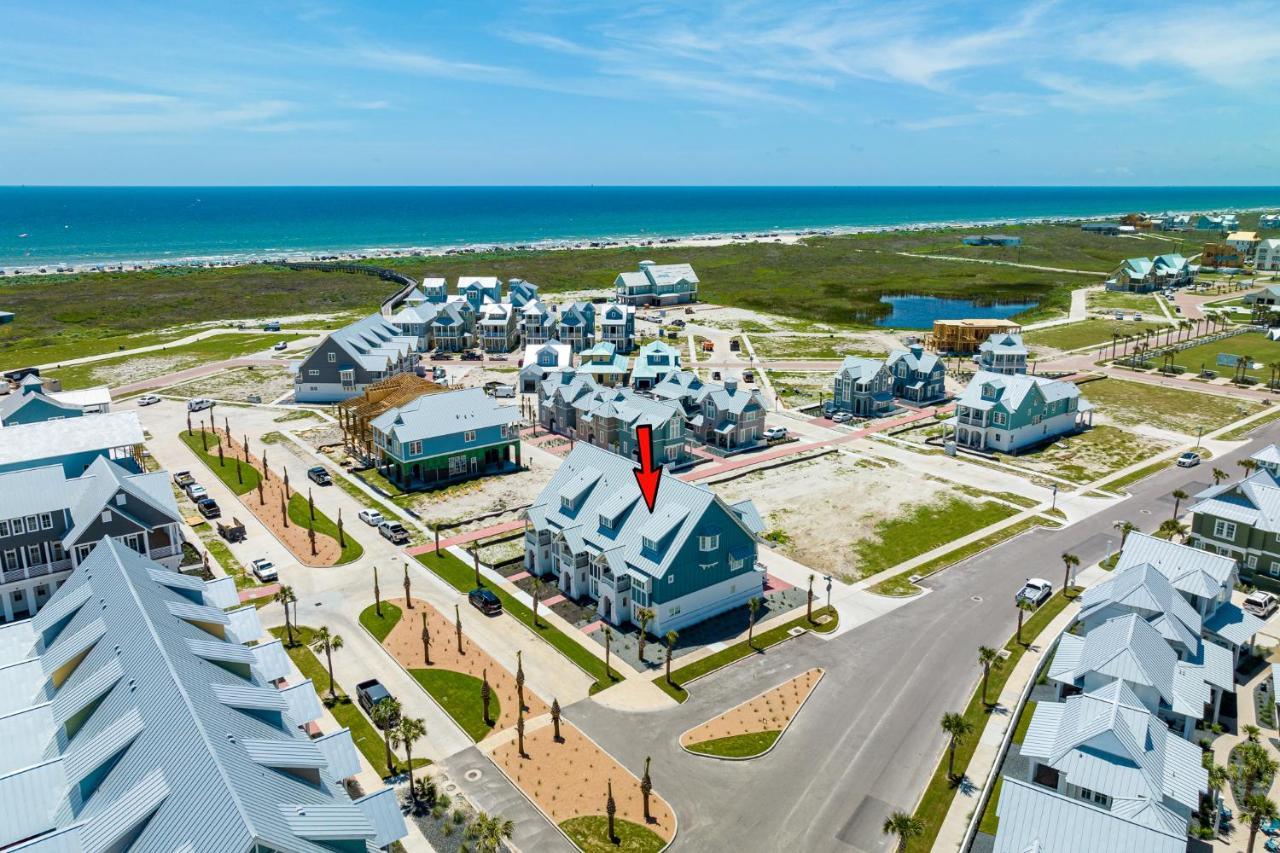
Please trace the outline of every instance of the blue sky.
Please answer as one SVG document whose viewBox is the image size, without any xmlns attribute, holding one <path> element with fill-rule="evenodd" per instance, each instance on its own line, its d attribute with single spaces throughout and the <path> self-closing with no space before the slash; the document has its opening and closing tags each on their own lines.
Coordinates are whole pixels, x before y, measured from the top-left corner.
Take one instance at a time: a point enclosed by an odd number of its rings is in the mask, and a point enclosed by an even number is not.
<svg viewBox="0 0 1280 853">
<path fill-rule="evenodd" d="M 983 2 L 671 2 L 466 2 L 243 2 L 5 2 L 0 3 L 0 184 L 830 184 L 1280 184 L 1280 15 L 1267 3 Z"/>
</svg>

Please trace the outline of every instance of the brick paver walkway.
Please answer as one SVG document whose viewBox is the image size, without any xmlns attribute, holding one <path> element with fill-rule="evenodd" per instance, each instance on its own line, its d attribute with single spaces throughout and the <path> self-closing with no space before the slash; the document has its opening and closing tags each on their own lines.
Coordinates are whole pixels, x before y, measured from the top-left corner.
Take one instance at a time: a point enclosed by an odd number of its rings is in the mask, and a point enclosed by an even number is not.
<svg viewBox="0 0 1280 853">
<path fill-rule="evenodd" d="M 524 526 L 525 522 L 521 518 L 488 527 L 440 539 L 440 548 L 442 549 L 509 532 L 520 529 Z M 434 539 L 421 546 L 410 548 L 405 551 L 409 556 L 416 556 L 436 551 Z"/>
</svg>

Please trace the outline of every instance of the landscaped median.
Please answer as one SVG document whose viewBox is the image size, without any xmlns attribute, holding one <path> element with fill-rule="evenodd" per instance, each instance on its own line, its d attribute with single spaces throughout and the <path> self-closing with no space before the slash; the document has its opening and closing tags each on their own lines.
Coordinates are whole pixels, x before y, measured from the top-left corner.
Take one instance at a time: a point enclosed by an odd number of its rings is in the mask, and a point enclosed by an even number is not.
<svg viewBox="0 0 1280 853">
<path fill-rule="evenodd" d="M 385 601 L 368 607 L 360 615 L 359 622 L 473 741 L 480 741 L 492 733 L 515 725 L 517 718 L 517 679 L 511 672 L 471 640 L 464 631 L 460 635 L 456 625 L 424 601 L 411 599 L 412 608 L 407 610 L 400 605 Z M 526 716 L 547 713 L 547 706 L 526 687 L 522 695 Z M 489 696 L 487 710 L 483 694 L 483 685 L 488 680 Z M 424 620 L 427 633 L 423 633 Z"/>
<path fill-rule="evenodd" d="M 906 853 L 927 853 L 931 848 L 955 797 L 958 784 L 948 776 L 948 759 L 945 753 L 941 758 L 913 815 L 924 827 L 923 834 L 907 841 Z M 1010 676 L 1028 647 L 1065 608 L 1079 596 L 1081 590 L 1074 588 L 1069 592 L 1056 593 L 1026 620 L 1022 629 L 1023 644 L 1014 636 L 1003 647 L 1009 653 L 999 668 L 991 669 L 987 696 L 999 696 Z M 965 780 L 967 769 L 993 711 L 983 700 L 980 679 L 962 715 L 972 728 L 972 733 L 956 744 L 954 766 L 957 779 Z"/>
<path fill-rule="evenodd" d="M 310 648 L 315 639 L 315 630 L 306 626 L 295 626 L 293 630 L 294 644 L 289 646 L 287 632 L 284 627 L 271 628 L 271 633 L 285 644 L 286 652 L 302 675 L 311 680 L 318 695 L 340 725 L 349 729 L 353 740 L 371 766 L 380 774 L 387 773 L 389 756 L 397 773 L 404 772 L 408 766 L 392 753 L 387 752 L 385 738 L 340 688 L 336 690 L 337 700 L 330 700 L 328 691 L 329 677 L 326 669 Z M 414 758 L 414 767 L 422 766 L 431 763 L 427 758 Z"/>
<path fill-rule="evenodd" d="M 277 474 L 263 479 L 260 460 L 245 455 L 242 447 L 221 433 L 202 429 L 180 432 L 180 439 L 241 501 L 245 508 L 266 525 L 302 564 L 312 566 L 342 565 L 358 559 L 363 553 L 363 547 L 345 530 L 340 534 L 336 523 L 318 509 L 314 509 L 305 495 L 291 489 L 287 504 L 288 524 L 282 511 L 284 503 L 284 485 Z M 314 540 L 309 534 L 314 529 Z"/>
<path fill-rule="evenodd" d="M 481 586 L 494 592 L 502 602 L 505 612 L 523 624 L 578 666 L 595 681 L 591 688 L 592 694 L 622 680 L 621 676 L 611 670 L 607 674 L 604 661 L 582 645 L 556 628 L 540 612 L 537 624 L 534 623 L 532 610 L 512 596 L 499 585 L 485 582 L 482 578 Z M 416 559 L 424 566 L 464 595 L 476 587 L 474 569 L 449 552 L 441 550 L 418 555 Z"/>
<path fill-rule="evenodd" d="M 745 640 L 673 670 L 669 678 L 664 674 L 653 679 L 653 683 L 681 704 L 689 697 L 684 685 L 753 654 L 762 654 L 770 647 L 791 638 L 794 628 L 802 628 L 821 633 L 829 633 L 838 626 L 838 613 L 833 608 L 825 607 L 813 611 L 813 621 L 803 616 L 756 635 L 750 644 Z"/>
<path fill-rule="evenodd" d="M 770 751 L 789 727 L 823 676 L 823 669 L 814 668 L 752 698 L 683 733 L 679 740 L 681 747 L 692 753 L 733 760 L 745 760 L 758 757 Z"/>
</svg>

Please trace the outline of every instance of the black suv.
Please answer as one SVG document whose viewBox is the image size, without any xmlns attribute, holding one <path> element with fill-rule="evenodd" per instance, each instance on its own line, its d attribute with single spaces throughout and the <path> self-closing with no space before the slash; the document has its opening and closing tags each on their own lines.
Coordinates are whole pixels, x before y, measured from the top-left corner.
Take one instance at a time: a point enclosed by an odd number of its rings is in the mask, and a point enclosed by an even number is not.
<svg viewBox="0 0 1280 853">
<path fill-rule="evenodd" d="M 487 615 L 496 615 L 502 612 L 502 602 L 495 593 L 488 589 L 482 588 L 475 588 L 468 595 L 468 602 L 478 610 Z"/>
<path fill-rule="evenodd" d="M 357 684 L 357 699 L 362 708 L 372 717 L 373 708 L 378 704 L 393 698 L 383 685 L 376 679 L 371 679 Z M 396 720 L 392 720 L 390 725 L 395 725 Z"/>
<path fill-rule="evenodd" d="M 327 486 L 332 484 L 331 476 L 323 466 L 315 466 L 307 470 L 307 477 L 316 484 L 322 486 Z"/>
<path fill-rule="evenodd" d="M 220 508 L 213 498 L 204 498 L 197 503 L 197 507 L 200 513 L 207 519 L 221 518 L 221 513 Z"/>
</svg>

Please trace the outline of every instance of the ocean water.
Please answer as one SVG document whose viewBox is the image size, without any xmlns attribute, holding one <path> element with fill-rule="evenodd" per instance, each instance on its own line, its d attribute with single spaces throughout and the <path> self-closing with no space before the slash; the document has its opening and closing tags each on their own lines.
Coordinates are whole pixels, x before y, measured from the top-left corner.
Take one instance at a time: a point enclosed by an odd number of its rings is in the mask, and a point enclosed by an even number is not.
<svg viewBox="0 0 1280 853">
<path fill-rule="evenodd" d="M 1280 187 L 1136 187 L 1120 188 L 1012 187 L 293 187 L 76 188 L 0 187 L 0 267 L 112 261 L 173 262 L 195 259 L 264 257 L 293 253 L 524 244 L 823 229 L 846 229 L 924 223 L 1000 221 L 1058 217 L 1118 215 L 1130 211 L 1196 211 L 1232 208 L 1280 207 Z"/>
</svg>

